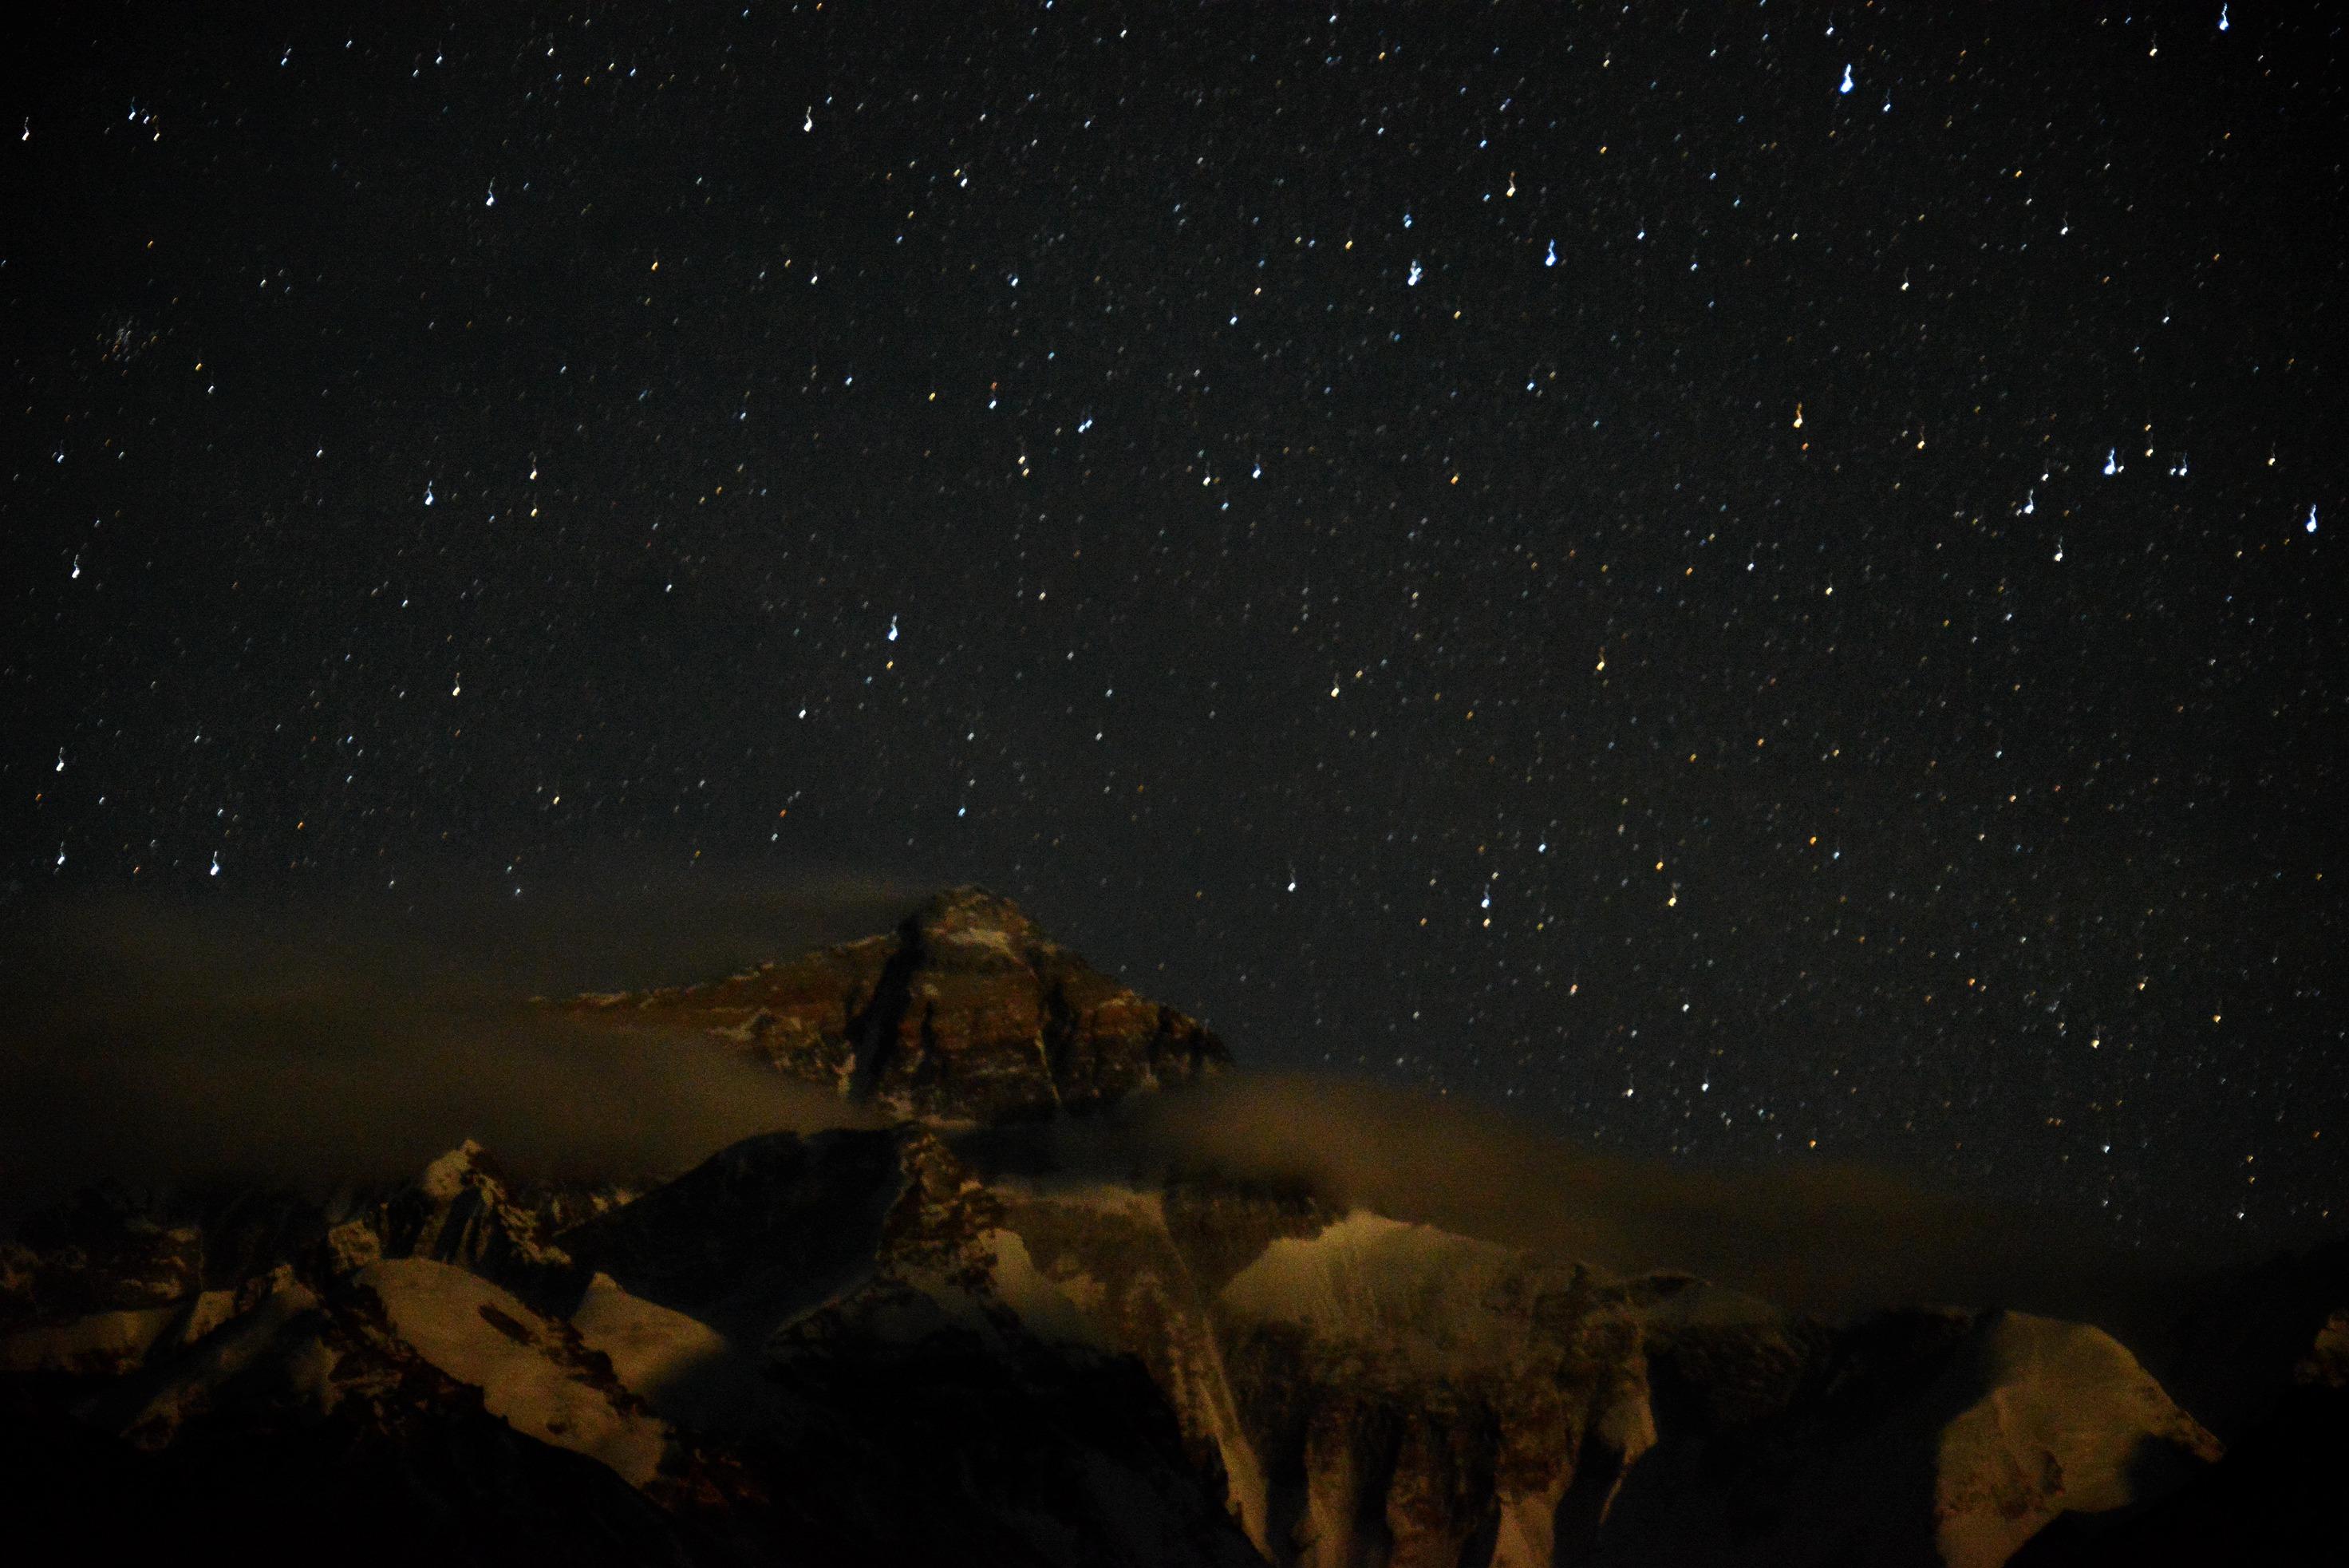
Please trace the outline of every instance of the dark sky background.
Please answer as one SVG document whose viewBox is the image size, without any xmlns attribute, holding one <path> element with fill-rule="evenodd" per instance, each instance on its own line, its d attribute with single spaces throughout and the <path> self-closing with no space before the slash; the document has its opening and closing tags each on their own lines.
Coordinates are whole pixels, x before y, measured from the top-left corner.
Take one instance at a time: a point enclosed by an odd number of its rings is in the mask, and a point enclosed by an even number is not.
<svg viewBox="0 0 2349 1568">
<path fill-rule="evenodd" d="M 356 925 L 434 920 L 457 898 L 467 941 L 528 948 L 628 890 L 989 884 L 1143 991 L 1207 1017 L 1247 1062 L 1443 1088 L 1601 1149 L 1719 1166 L 1834 1158 L 2067 1210 L 2130 1241 L 2266 1246 L 2341 1229 L 2349 1081 L 2340 992 L 2344 478 L 2342 315 L 2349 51 L 2328 6 L 1646 5 L 753 5 L 290 8 L 201 19 L 179 5 L 62 5 L 7 68 L 0 253 L 9 410 L 0 427 L 0 875 L 26 972 L 70 909 L 334 907 Z"/>
</svg>

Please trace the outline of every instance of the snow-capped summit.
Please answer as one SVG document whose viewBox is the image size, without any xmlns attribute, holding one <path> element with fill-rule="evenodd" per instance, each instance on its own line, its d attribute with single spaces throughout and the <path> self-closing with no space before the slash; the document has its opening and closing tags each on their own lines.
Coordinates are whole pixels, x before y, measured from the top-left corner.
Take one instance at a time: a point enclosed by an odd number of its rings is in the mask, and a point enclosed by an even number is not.
<svg viewBox="0 0 2349 1568">
<path fill-rule="evenodd" d="M 715 982 L 636 992 L 585 995 L 567 1005 L 577 1015 L 693 1028 L 746 1046 L 781 1071 L 907 1117 L 937 1122 L 1001 1122 L 1098 1106 L 1133 1094 L 1192 1082 L 1230 1064 L 1226 1046 L 1205 1025 L 1170 1007 L 1143 998 L 1046 937 L 1012 901 L 973 886 L 935 895 L 892 932 L 773 963 Z"/>
</svg>

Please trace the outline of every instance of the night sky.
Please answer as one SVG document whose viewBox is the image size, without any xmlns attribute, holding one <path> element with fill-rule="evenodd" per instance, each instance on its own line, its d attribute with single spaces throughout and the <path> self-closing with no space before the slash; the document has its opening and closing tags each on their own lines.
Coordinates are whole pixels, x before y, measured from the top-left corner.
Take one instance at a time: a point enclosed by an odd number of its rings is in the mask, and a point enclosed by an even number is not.
<svg viewBox="0 0 2349 1568">
<path fill-rule="evenodd" d="M 1506 1106 L 1593 1148 L 1716 1163 L 1848 1159 L 2104 1220 L 2121 1239 L 2285 1241 L 2341 1228 L 2349 1048 L 2339 990 L 2344 601 L 2333 536 L 2349 526 L 2342 326 L 2349 52 L 2328 8 L 1806 5 L 753 5 L 290 9 L 201 22 L 177 5 L 58 7 L 47 39 L 12 47 L 0 182 L 0 295 L 10 409 L 0 429 L 0 887 L 38 922 L 78 898 L 336 898 L 392 919 L 416 879 L 457 880 L 528 940 L 535 901 L 611 864 L 736 887 L 825 877 L 990 885 L 1143 992 L 1206 1017 L 1250 1064 L 1363 1074 Z"/>
</svg>

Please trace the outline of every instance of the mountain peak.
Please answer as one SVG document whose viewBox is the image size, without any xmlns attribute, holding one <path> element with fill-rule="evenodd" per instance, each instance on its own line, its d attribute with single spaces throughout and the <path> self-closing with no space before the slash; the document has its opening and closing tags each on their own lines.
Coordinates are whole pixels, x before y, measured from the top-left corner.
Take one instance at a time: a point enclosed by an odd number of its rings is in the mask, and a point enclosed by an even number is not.
<svg viewBox="0 0 2349 1568">
<path fill-rule="evenodd" d="M 719 981 L 646 992 L 581 996 L 568 1006 L 575 1013 L 691 1028 L 748 1050 L 786 1075 L 825 1085 L 846 1098 L 922 1121 L 992 1123 L 1095 1108 L 1132 1095 L 1194 1081 L 1230 1064 L 1224 1044 L 1196 1020 L 1138 994 L 1048 938 L 1013 901 L 974 885 L 936 893 L 886 934 L 781 961 Z"/>
<path fill-rule="evenodd" d="M 908 929 L 930 940 L 967 939 L 998 940 L 1013 945 L 1039 940 L 1038 929 L 1029 917 L 1011 900 L 975 885 L 967 884 L 943 890 L 930 897 L 906 921 Z"/>
<path fill-rule="evenodd" d="M 476 1177 L 478 1160 L 485 1152 L 481 1145 L 471 1138 L 465 1138 L 460 1145 L 445 1152 L 429 1164 L 417 1183 L 418 1188 L 428 1198 L 444 1203 L 459 1197 L 471 1183 L 468 1179 Z"/>
</svg>

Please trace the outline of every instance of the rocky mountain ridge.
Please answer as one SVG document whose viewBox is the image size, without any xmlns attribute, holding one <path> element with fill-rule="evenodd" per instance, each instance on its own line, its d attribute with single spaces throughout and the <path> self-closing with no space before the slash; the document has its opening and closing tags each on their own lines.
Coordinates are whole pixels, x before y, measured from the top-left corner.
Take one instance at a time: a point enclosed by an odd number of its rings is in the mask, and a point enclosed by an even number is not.
<svg viewBox="0 0 2349 1568">
<path fill-rule="evenodd" d="M 751 1137 L 645 1190 L 515 1182 L 470 1143 L 385 1193 L 88 1194 L 0 1246 L 0 1460 L 34 1517 L 128 1551 L 322 1529 L 347 1556 L 709 1563 L 1279 1564 L 1279 1568 L 1447 1568 L 1592 1563 L 1994 1564 L 2163 1559 L 2100 1556 L 2139 1519 L 2186 1507 L 2230 1473 L 2218 1441 L 2117 1342 L 2095 1328 L 2004 1311 L 1922 1307 L 1831 1324 L 1678 1273 L 1626 1277 L 1332 1204 L 1308 1189 L 1144 1172 L 1118 1179 L 993 1158 L 988 1127 L 1191 1079 L 1227 1059 L 1196 1045 L 1150 1054 L 1182 1031 L 989 907 L 957 893 L 889 937 L 824 954 L 651 1003 L 802 1075 L 818 1069 L 903 1115 L 889 1126 Z M 2299 1355 L 2307 1397 L 2340 1361 L 2336 1314 L 2349 1282 L 2320 1269 L 2294 1273 L 2283 1347 L 2313 1313 Z M 881 974 L 898 963 L 897 990 L 833 991 L 805 1051 L 740 1023 L 810 1003 L 807 973 Z"/>
<path fill-rule="evenodd" d="M 776 962 L 717 981 L 643 992 L 582 995 L 565 1005 L 573 1016 L 702 1033 L 747 1049 L 784 1074 L 899 1116 L 940 1121 L 1000 1122 L 1101 1106 L 1133 1094 L 1197 1081 L 1230 1065 L 1229 1051 L 1206 1026 L 1171 1008 L 1147 1001 L 1042 935 L 1017 905 L 978 888 L 963 886 L 935 896 L 891 932 Z"/>
</svg>

